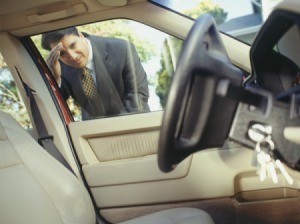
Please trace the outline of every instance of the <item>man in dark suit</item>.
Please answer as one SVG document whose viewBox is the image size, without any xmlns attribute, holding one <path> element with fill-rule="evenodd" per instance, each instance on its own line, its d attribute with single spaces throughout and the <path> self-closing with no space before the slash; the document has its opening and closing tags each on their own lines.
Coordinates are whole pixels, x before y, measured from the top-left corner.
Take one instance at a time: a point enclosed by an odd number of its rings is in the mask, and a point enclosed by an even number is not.
<svg viewBox="0 0 300 224">
<path fill-rule="evenodd" d="M 42 35 L 42 47 L 50 51 L 46 60 L 61 90 L 62 95 L 66 99 L 72 96 L 82 109 L 82 119 L 89 119 L 103 116 L 116 115 L 127 113 L 142 112 L 149 111 L 148 100 L 149 96 L 147 78 L 136 51 L 133 45 L 127 41 L 121 39 L 100 37 L 79 32 L 75 27 L 65 29 L 46 33 Z M 86 84 L 88 79 L 85 77 L 90 77 L 90 84 Z"/>
</svg>

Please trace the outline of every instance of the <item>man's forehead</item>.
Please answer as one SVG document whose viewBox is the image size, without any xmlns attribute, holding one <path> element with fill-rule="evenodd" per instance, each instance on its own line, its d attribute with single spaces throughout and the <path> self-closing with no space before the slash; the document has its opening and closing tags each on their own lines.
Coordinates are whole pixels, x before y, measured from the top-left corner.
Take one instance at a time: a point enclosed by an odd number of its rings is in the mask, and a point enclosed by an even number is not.
<svg viewBox="0 0 300 224">
<path fill-rule="evenodd" d="M 51 49 L 56 46 L 60 43 L 61 43 L 64 48 L 67 48 L 79 38 L 80 37 L 74 34 L 68 34 L 66 35 L 65 35 L 59 40 L 50 44 Z"/>
</svg>

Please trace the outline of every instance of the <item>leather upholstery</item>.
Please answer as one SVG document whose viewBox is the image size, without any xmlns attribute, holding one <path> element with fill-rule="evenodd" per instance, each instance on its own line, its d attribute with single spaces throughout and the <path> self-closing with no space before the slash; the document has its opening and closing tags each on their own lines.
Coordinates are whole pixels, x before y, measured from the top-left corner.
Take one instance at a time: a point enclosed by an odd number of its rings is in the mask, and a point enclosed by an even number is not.
<svg viewBox="0 0 300 224">
<path fill-rule="evenodd" d="M 11 224 L 27 223 L 34 224 L 54 224 L 95 223 L 95 218 L 94 209 L 90 197 L 82 183 L 62 165 L 43 150 L 23 128 L 7 114 L 0 112 L 0 211 L 0 223 Z"/>
<path fill-rule="evenodd" d="M 94 209 L 89 195 L 83 184 L 70 172 L 66 168 L 53 158 L 45 151 L 41 147 L 18 123 L 7 114 L 0 111 L 0 223 L 11 224 L 21 224 L 25 223 L 36 224 L 95 224 L 95 216 Z M 149 223 L 170 224 L 179 224 L 183 223 L 188 224 L 213 224 L 212 218 L 205 212 L 197 209 L 189 208 L 176 208 L 144 216 L 139 218 L 124 222 L 122 224 L 145 224 Z"/>
<path fill-rule="evenodd" d="M 158 212 L 138 218 L 124 222 L 123 222 L 119 224 L 212 224 L 214 223 L 209 215 L 205 212 L 201 210 L 193 208 L 176 208 L 172 209 L 169 209 L 164 211 Z"/>
</svg>

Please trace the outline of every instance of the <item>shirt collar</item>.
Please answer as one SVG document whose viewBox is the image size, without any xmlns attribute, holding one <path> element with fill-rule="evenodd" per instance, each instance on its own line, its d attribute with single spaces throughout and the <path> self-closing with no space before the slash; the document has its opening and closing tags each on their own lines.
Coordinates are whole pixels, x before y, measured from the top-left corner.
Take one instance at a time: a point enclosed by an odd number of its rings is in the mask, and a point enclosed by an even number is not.
<svg viewBox="0 0 300 224">
<path fill-rule="evenodd" d="M 89 54 L 86 66 L 89 70 L 94 70 L 93 55 L 93 53 L 91 43 L 89 39 L 87 38 L 84 39 L 86 40 L 88 44 Z"/>
</svg>

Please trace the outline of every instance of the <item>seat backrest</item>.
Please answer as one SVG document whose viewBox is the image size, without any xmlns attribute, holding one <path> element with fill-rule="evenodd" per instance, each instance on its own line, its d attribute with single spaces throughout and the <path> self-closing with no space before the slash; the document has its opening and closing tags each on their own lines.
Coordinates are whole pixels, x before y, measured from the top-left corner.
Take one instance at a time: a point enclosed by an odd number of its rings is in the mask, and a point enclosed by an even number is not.
<svg viewBox="0 0 300 224">
<path fill-rule="evenodd" d="M 11 224 L 27 223 L 34 224 L 64 224 L 95 223 L 95 214 L 92 202 L 88 193 L 82 182 L 72 174 L 62 165 L 48 154 L 10 115 L 0 111 L 0 223 Z"/>
</svg>

